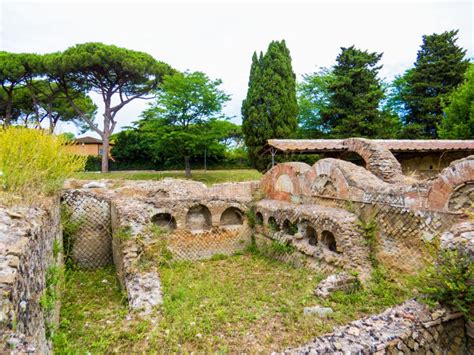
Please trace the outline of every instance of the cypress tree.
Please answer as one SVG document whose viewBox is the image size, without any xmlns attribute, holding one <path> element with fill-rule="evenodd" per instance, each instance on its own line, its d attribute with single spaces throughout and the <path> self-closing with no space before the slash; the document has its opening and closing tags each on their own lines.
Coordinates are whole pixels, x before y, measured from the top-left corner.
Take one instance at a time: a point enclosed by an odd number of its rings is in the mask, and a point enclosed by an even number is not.
<svg viewBox="0 0 474 355">
<path fill-rule="evenodd" d="M 253 53 L 247 95 L 242 105 L 242 129 L 250 160 L 253 166 L 262 171 L 269 167 L 269 155 L 262 151 L 268 139 L 277 138 L 291 138 L 295 133 L 297 126 L 297 114 L 298 110 L 296 98 L 296 84 L 295 75 L 292 69 L 290 54 L 284 40 L 271 42 L 265 55 Z"/>
<path fill-rule="evenodd" d="M 381 67 L 378 63 L 383 54 L 365 52 L 352 46 L 348 48 L 341 48 L 341 52 L 338 56 L 333 71 L 334 78 L 328 86 L 329 98 L 329 104 L 321 114 L 324 124 L 330 128 L 331 136 L 338 138 L 353 137 L 385 138 L 390 130 L 388 126 L 396 124 L 393 119 L 381 113 L 379 106 L 384 94 L 381 84 L 377 76 Z"/>
<path fill-rule="evenodd" d="M 468 66 L 468 61 L 464 59 L 466 51 L 456 44 L 458 30 L 454 31 L 447 31 L 440 34 L 424 35 L 422 44 L 417 56 L 414 68 L 406 78 L 408 87 L 403 98 L 406 104 L 408 112 L 404 137 L 409 138 L 438 138 L 437 126 L 441 123 L 443 115 L 443 105 L 449 105 L 449 97 L 453 90 L 463 82 L 464 74 Z"/>
</svg>

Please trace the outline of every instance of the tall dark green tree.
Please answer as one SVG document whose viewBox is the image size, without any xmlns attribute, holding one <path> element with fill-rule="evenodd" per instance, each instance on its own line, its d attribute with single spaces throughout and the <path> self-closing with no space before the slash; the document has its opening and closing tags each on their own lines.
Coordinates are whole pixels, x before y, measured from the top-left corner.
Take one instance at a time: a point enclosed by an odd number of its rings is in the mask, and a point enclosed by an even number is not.
<svg viewBox="0 0 474 355">
<path fill-rule="evenodd" d="M 395 126 L 396 122 L 392 117 L 383 114 L 379 109 L 384 93 L 381 83 L 377 76 L 382 65 L 378 64 L 383 54 L 359 50 L 353 46 L 343 49 L 336 59 L 337 62 L 333 70 L 333 79 L 328 85 L 329 103 L 321 113 L 323 124 L 330 129 L 330 136 L 337 138 L 353 137 L 386 138 L 392 136 L 394 132 L 391 128 Z"/>
<path fill-rule="evenodd" d="M 269 156 L 262 150 L 270 138 L 292 138 L 297 130 L 297 119 L 298 109 L 296 95 L 296 84 L 295 75 L 292 68 L 290 53 L 284 40 L 271 42 L 266 53 L 258 56 L 254 52 L 250 73 L 247 96 L 242 105 L 242 130 L 252 165 L 262 171 L 269 167 Z"/>
<path fill-rule="evenodd" d="M 438 138 L 437 126 L 441 123 L 443 115 L 443 103 L 449 105 L 449 96 L 455 88 L 463 82 L 465 72 L 468 66 L 468 62 L 465 58 L 466 51 L 456 44 L 458 30 L 448 31 L 442 33 L 423 36 L 423 42 L 417 56 L 414 69 L 407 76 L 407 89 L 403 96 L 408 112 L 406 119 L 405 138 Z"/>
</svg>

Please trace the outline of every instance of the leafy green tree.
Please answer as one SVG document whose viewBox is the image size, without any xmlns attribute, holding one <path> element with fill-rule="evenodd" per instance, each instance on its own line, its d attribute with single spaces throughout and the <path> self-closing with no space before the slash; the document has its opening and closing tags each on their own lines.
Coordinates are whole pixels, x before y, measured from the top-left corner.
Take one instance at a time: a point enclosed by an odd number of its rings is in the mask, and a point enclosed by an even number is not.
<svg viewBox="0 0 474 355">
<path fill-rule="evenodd" d="M 297 119 L 298 109 L 296 97 L 296 86 L 295 75 L 292 68 L 290 53 L 284 41 L 272 41 L 269 46 L 264 56 L 261 52 L 258 58 L 256 53 L 253 54 L 248 87 L 247 95 L 242 105 L 242 130 L 246 144 L 248 148 L 249 158 L 253 166 L 262 171 L 268 169 L 268 155 L 264 155 L 263 149 L 269 138 L 290 138 L 294 136 L 297 129 Z"/>
<path fill-rule="evenodd" d="M 440 34 L 424 35 L 422 44 L 417 56 L 414 68 L 406 77 L 407 83 L 407 89 L 402 96 L 406 104 L 408 111 L 406 118 L 406 127 L 403 135 L 407 138 L 438 138 L 437 128 L 440 124 L 443 116 L 443 102 L 449 106 L 449 95 L 462 81 L 469 62 L 464 58 L 466 51 L 456 44 L 458 30 L 455 31 L 447 31 Z"/>
<path fill-rule="evenodd" d="M 474 64 L 471 63 L 465 75 L 465 82 L 453 91 L 449 98 L 449 104 L 445 107 L 444 114 L 441 125 L 439 128 L 439 137 L 445 139 L 474 139 Z"/>
<path fill-rule="evenodd" d="M 216 139 L 212 128 L 218 125 L 217 121 L 224 118 L 222 111 L 224 105 L 231 97 L 218 87 L 223 83 L 220 79 L 212 80 L 201 72 L 186 72 L 166 76 L 162 85 L 157 92 L 157 101 L 147 110 L 143 114 L 144 120 L 141 124 L 144 131 L 151 131 L 160 132 L 160 139 L 156 142 L 158 151 L 184 159 L 186 176 L 191 177 L 190 159 L 198 152 L 208 148 L 212 153 Z"/>
<path fill-rule="evenodd" d="M 381 83 L 377 76 L 381 66 L 378 64 L 383 54 L 365 52 L 352 46 L 348 48 L 343 48 L 336 60 L 337 62 L 333 70 L 333 79 L 328 85 L 329 103 L 321 113 L 322 123 L 330 129 L 331 137 L 340 138 L 351 137 L 385 138 L 393 134 L 393 125 L 397 123 L 390 117 L 382 113 L 379 109 L 384 93 Z"/>
<path fill-rule="evenodd" d="M 162 83 L 164 76 L 174 72 L 170 66 L 162 62 L 157 61 L 148 54 L 101 43 L 87 43 L 74 46 L 61 53 L 56 53 L 45 56 L 44 61 L 45 68 L 49 81 L 58 85 L 71 106 L 88 126 L 102 137 L 104 152 L 102 159 L 102 172 L 108 172 L 108 158 L 109 140 L 117 124 L 116 115 L 124 106 L 136 99 L 148 98 L 151 91 L 155 89 Z M 86 94 L 90 92 L 96 92 L 102 97 L 104 105 L 102 129 L 96 124 L 90 115 L 78 106 L 74 101 L 77 97 L 77 92 Z"/>
<path fill-rule="evenodd" d="M 330 100 L 329 86 L 334 77 L 331 69 L 326 68 L 322 68 L 315 73 L 303 75 L 303 81 L 297 85 L 297 95 L 299 111 L 298 115 L 299 127 L 299 132 L 298 136 L 305 138 L 322 138 L 328 136 L 330 129 L 323 121 L 320 113 L 327 110 Z"/>
</svg>

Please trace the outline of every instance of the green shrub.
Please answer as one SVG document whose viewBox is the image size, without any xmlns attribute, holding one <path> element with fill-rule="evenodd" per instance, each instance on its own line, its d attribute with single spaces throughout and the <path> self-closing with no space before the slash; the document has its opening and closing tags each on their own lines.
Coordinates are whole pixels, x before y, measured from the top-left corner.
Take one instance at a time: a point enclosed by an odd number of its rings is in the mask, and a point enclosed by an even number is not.
<svg viewBox="0 0 474 355">
<path fill-rule="evenodd" d="M 74 172 L 84 170 L 85 157 L 74 155 L 68 152 L 67 145 L 67 137 L 52 135 L 40 130 L 29 129 L 17 127 L 10 127 L 0 130 L 0 169 L 1 173 L 0 182 L 4 191 L 20 195 L 25 198 L 51 194 L 62 188 L 64 180 Z"/>
<path fill-rule="evenodd" d="M 425 297 L 423 300 L 430 305 L 433 306 L 439 303 L 444 306 L 451 307 L 457 311 L 461 312 L 467 317 L 472 317 L 472 306 L 474 303 L 474 264 L 467 256 L 460 253 L 456 250 L 443 250 L 438 253 L 438 258 L 436 262 L 420 275 L 417 281 L 419 290 Z"/>
</svg>

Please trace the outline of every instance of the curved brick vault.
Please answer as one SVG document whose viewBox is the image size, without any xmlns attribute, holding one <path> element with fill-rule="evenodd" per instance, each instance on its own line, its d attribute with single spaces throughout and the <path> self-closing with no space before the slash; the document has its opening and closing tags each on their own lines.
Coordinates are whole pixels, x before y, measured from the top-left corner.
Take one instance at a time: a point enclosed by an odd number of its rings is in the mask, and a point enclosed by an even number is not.
<svg viewBox="0 0 474 355">
<path fill-rule="evenodd" d="M 275 166 L 266 173 L 261 180 L 260 187 L 266 196 L 276 200 L 289 201 L 292 195 L 300 195 L 302 192 L 302 182 L 306 172 L 311 170 L 311 166 L 305 163 L 295 162 L 288 163 L 282 163 Z"/>
<path fill-rule="evenodd" d="M 343 141 L 343 146 L 346 147 L 348 151 L 356 153 L 362 157 L 366 164 L 366 168 L 375 175 L 384 181 L 391 183 L 402 182 L 404 178 L 400 164 L 393 154 L 387 149 L 377 144 L 370 140 L 361 138 L 351 138 Z"/>
<path fill-rule="evenodd" d="M 474 155 L 453 162 L 439 174 L 438 178 L 434 182 L 431 187 L 428 194 L 426 206 L 429 209 L 443 211 L 462 209 L 463 206 L 469 208 L 468 204 L 474 202 L 474 190 L 471 188 L 474 183 Z M 454 202 L 453 199 L 457 198 L 457 195 L 462 195 L 458 197 L 466 199 L 466 203 L 462 204 L 458 208 Z M 463 192 L 465 194 L 459 194 Z"/>
</svg>

